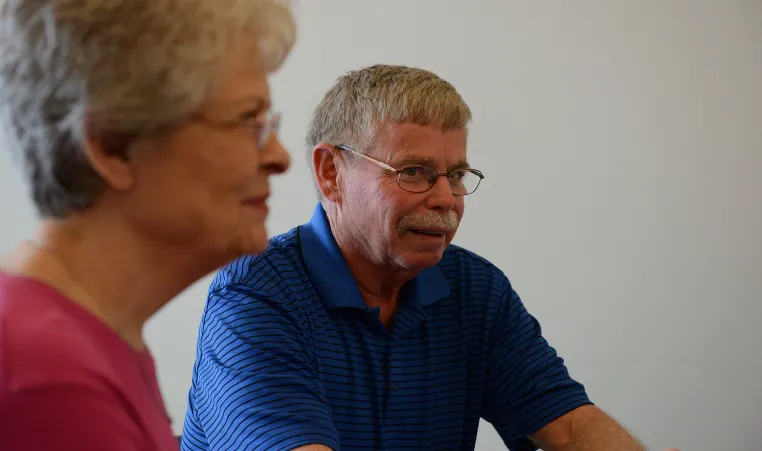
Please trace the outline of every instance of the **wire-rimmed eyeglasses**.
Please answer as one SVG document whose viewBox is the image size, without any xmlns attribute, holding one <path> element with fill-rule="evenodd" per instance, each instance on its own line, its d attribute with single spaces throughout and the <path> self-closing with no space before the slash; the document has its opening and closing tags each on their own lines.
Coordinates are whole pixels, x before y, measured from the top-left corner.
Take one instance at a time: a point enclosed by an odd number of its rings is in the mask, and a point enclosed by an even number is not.
<svg viewBox="0 0 762 451">
<path fill-rule="evenodd" d="M 441 175 L 446 177 L 451 188 L 452 195 L 463 196 L 471 194 L 478 188 L 481 182 L 485 177 L 480 170 L 469 168 L 462 168 L 443 173 L 429 166 L 421 165 L 410 165 L 399 168 L 395 168 L 387 164 L 345 145 L 336 145 L 337 149 L 350 152 L 367 160 L 397 175 L 397 181 L 400 188 L 406 191 L 416 193 L 422 193 L 431 189 Z"/>
<path fill-rule="evenodd" d="M 257 142 L 258 149 L 264 149 L 278 132 L 279 130 L 281 120 L 281 116 L 279 112 L 268 110 L 266 113 L 265 120 L 260 130 L 255 135 L 255 139 Z"/>
<path fill-rule="evenodd" d="M 200 114 L 194 115 L 190 118 L 218 128 L 227 129 L 243 129 L 248 133 L 250 132 L 254 142 L 259 150 L 263 150 L 278 132 L 280 125 L 281 116 L 279 112 L 268 110 L 257 115 L 247 114 L 233 121 L 217 121 Z"/>
</svg>

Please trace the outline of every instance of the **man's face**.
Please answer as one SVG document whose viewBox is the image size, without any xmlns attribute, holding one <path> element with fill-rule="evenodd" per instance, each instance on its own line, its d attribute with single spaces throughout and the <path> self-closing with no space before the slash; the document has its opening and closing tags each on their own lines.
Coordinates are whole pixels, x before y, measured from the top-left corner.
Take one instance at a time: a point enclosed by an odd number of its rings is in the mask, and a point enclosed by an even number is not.
<svg viewBox="0 0 762 451">
<path fill-rule="evenodd" d="M 401 268 L 418 271 L 437 264 L 453 238 L 464 212 L 464 197 L 453 195 L 447 177 L 439 177 L 428 191 L 421 193 L 408 192 L 398 185 L 398 176 L 369 161 L 358 159 L 343 178 L 344 194 L 352 226 L 362 238 L 369 254 L 376 263 L 391 263 Z M 463 129 L 444 131 L 438 128 L 407 124 L 388 124 L 378 130 L 377 145 L 368 155 L 397 169 L 410 166 L 429 166 L 441 173 L 447 173 L 466 164 L 467 131 Z"/>
</svg>

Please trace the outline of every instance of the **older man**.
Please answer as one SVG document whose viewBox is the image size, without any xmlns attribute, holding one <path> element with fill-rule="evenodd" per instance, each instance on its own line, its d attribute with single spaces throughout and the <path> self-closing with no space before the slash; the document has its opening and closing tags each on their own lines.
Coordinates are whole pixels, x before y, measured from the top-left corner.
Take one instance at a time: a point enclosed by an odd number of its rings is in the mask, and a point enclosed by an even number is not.
<svg viewBox="0 0 762 451">
<path fill-rule="evenodd" d="M 481 417 L 492 423 L 510 450 L 636 450 L 642 447 L 616 422 L 592 405 L 582 385 L 570 377 L 562 360 L 541 335 L 539 323 L 528 313 L 504 273 L 485 259 L 450 243 L 463 216 L 465 196 L 474 193 L 485 175 L 469 165 L 466 149 L 470 110 L 452 85 L 427 71 L 407 67 L 376 65 L 341 76 L 316 109 L 307 138 L 320 201 L 310 222 L 273 239 L 263 255 L 239 259 L 221 270 L 212 285 L 202 322 L 184 435 L 184 450 L 473 450 Z"/>
</svg>

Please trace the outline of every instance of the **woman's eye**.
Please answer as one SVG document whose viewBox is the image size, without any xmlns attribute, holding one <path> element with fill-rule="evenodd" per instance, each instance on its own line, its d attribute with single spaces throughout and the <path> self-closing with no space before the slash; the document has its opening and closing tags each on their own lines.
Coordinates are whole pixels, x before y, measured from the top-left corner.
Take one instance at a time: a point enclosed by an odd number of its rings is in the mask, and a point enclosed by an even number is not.
<svg viewBox="0 0 762 451">
<path fill-rule="evenodd" d="M 260 136 L 262 133 L 265 127 L 261 119 L 261 113 L 251 112 L 253 113 L 247 113 L 242 115 L 240 119 L 242 125 L 252 130 L 256 136 Z"/>
<path fill-rule="evenodd" d="M 261 123 L 261 119 L 263 118 L 263 113 L 260 111 L 250 111 L 243 113 L 240 117 L 241 122 L 251 124 L 257 122 Z"/>
<path fill-rule="evenodd" d="M 405 168 L 402 170 L 404 175 L 410 176 L 414 176 L 419 175 L 420 171 L 421 173 L 420 168 L 416 167 L 407 167 L 409 168 Z"/>
</svg>

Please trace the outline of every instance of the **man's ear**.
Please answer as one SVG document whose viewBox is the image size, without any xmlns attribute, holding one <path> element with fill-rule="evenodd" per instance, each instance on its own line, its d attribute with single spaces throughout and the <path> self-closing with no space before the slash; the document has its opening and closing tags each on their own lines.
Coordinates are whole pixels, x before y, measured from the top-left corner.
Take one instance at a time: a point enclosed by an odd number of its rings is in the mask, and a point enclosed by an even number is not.
<svg viewBox="0 0 762 451">
<path fill-rule="evenodd" d="M 339 174 L 338 167 L 341 163 L 338 149 L 326 143 L 320 143 L 314 147 L 312 154 L 312 162 L 317 186 L 324 198 L 330 201 L 335 202 L 339 201 L 341 196 Z"/>
</svg>

